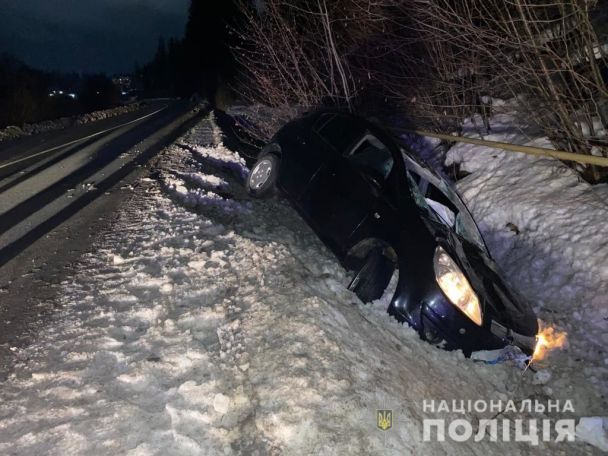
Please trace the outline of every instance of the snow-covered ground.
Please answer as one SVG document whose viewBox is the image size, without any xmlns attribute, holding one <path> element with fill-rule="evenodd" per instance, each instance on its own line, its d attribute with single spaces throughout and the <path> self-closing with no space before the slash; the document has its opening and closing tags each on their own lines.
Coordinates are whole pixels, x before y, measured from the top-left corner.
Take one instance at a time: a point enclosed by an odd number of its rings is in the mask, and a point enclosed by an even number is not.
<svg viewBox="0 0 608 456">
<path fill-rule="evenodd" d="M 587 334 L 601 338 L 601 297 L 606 295 L 606 249 L 600 238 L 601 220 L 580 220 L 595 191 L 565 172 L 544 180 L 538 194 L 520 192 L 518 184 L 533 192 L 527 181 L 547 169 L 562 169 L 560 164 L 538 164 L 540 170 L 526 179 L 535 161 L 496 152 L 486 158 L 485 167 L 464 148 L 452 154 L 474 172 L 460 184 L 489 238 L 491 248 L 511 279 L 537 301 L 542 315 L 571 331 L 571 347 L 558 358 L 551 358 L 544 375 L 522 372 L 507 364 L 492 366 L 465 359 L 460 352 L 446 352 L 428 345 L 385 313 L 386 297 L 367 307 L 345 288 L 347 274 L 284 200 L 253 201 L 244 193 L 245 161 L 222 144 L 221 133 L 211 116 L 163 152 L 157 179 L 144 178 L 110 233 L 102 234 L 92 252 L 83 258 L 76 274 L 63 283 L 63 309 L 29 348 L 14 351 L 20 361 L 11 377 L 0 385 L 0 454 L 39 454 L 409 454 L 448 455 L 529 454 L 593 454 L 594 449 L 580 442 L 531 445 L 527 442 L 451 441 L 422 442 L 423 419 L 462 418 L 478 426 L 480 419 L 492 418 L 495 412 L 432 412 L 423 408 L 423 400 L 513 400 L 519 406 L 523 400 L 572 399 L 576 417 L 605 415 L 606 355 L 597 354 L 607 341 L 592 341 L 587 353 L 579 352 L 587 341 Z M 393 428 L 383 432 L 376 427 L 376 409 L 393 409 Z M 560 192 L 573 192 L 578 212 L 569 216 L 557 202 Z M 505 230 L 506 220 L 520 227 L 518 236 Z M 538 415 L 506 412 L 503 417 L 520 419 Z M 604 205 L 592 209 L 606 220 Z M 547 227 L 549 214 L 556 222 Z"/>
<path fill-rule="evenodd" d="M 472 174 L 458 182 L 458 187 L 480 227 L 491 251 L 513 286 L 531 299 L 540 318 L 569 333 L 569 346 L 554 357 L 551 362 L 560 366 L 549 386 L 557 392 L 570 395 L 568 385 L 599 393 L 597 398 L 606 412 L 608 392 L 608 240 L 606 233 L 608 218 L 608 184 L 590 185 L 575 172 L 556 159 L 542 158 L 459 143 L 448 151 L 446 164 L 459 163 L 461 169 Z M 554 148 L 546 138 L 530 137 L 524 125 L 519 125 L 506 103 L 503 113 L 493 116 L 491 133 L 484 139 L 549 148 Z M 465 130 L 472 134 L 473 126 L 467 123 Z"/>
</svg>

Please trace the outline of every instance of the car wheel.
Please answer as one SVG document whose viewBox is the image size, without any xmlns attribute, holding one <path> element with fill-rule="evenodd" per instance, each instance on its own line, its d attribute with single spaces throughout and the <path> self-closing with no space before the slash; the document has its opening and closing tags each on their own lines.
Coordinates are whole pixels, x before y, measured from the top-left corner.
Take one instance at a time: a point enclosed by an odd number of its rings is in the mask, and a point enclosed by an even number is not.
<svg viewBox="0 0 608 456">
<path fill-rule="evenodd" d="M 261 198 L 271 196 L 274 192 L 279 171 L 280 159 L 276 154 L 268 153 L 258 159 L 248 176 L 246 184 L 248 193 L 257 198 Z"/>
<path fill-rule="evenodd" d="M 395 269 L 395 265 L 391 259 L 384 255 L 380 249 L 373 249 L 365 258 L 362 264 L 357 270 L 353 278 L 347 288 L 354 292 L 362 302 L 368 303 L 381 298 L 389 283 Z"/>
</svg>

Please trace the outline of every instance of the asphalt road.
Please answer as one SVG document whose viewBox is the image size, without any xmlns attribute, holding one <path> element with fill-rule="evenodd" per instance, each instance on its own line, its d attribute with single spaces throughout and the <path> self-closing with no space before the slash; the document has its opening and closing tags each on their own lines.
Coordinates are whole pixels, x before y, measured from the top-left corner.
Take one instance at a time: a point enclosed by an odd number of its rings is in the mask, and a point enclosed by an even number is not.
<svg viewBox="0 0 608 456">
<path fill-rule="evenodd" d="M 91 252 L 96 235 L 111 228 L 116 209 L 130 197 L 131 187 L 152 168 L 155 155 L 194 124 L 203 112 L 193 112 L 190 102 L 179 100 L 150 103 L 142 110 L 92 124 L 20 139 L 0 146 L 0 382 L 15 361 L 12 357 L 11 347 L 25 345 L 35 338 L 36 332 L 56 310 L 55 286 L 68 275 L 72 264 L 85 252 Z"/>
<path fill-rule="evenodd" d="M 137 144 L 150 137 L 160 140 L 174 127 L 175 121 L 188 112 L 191 107 L 186 101 L 151 102 L 142 110 L 91 124 L 15 141 L 0 148 L 0 267 L 34 241 L 67 218 L 75 214 L 84 203 L 89 202 L 123 177 L 130 167 L 140 164 L 141 157 L 147 156 L 143 150 L 127 155 L 123 155 Z"/>
<path fill-rule="evenodd" d="M 160 110 L 166 110 L 172 101 L 154 101 L 146 102 L 139 110 L 125 114 L 70 128 L 51 131 L 31 136 L 25 136 L 15 140 L 0 142 L 0 178 L 4 178 L 29 166 L 53 156 L 57 156 L 64 152 L 83 146 L 85 141 L 92 142 L 100 138 L 111 130 L 131 122 L 135 124 L 144 121 L 146 116 L 152 116 Z"/>
</svg>

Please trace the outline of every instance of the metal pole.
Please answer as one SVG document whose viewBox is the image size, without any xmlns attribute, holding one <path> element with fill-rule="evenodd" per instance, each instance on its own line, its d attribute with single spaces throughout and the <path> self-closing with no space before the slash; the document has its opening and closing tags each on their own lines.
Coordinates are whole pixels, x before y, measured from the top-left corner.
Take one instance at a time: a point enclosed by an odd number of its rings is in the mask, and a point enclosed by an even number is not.
<svg viewBox="0 0 608 456">
<path fill-rule="evenodd" d="M 573 161 L 580 163 L 594 165 L 602 167 L 608 167 L 608 157 L 603 157 L 591 155 L 581 154 L 530 146 L 518 145 L 495 141 L 491 141 L 466 137 L 443 134 L 420 130 L 414 130 L 399 128 L 392 128 L 393 131 L 397 132 L 412 133 L 416 134 L 454 142 L 460 142 L 477 145 L 481 145 L 489 147 L 539 156 L 546 156 L 556 158 L 560 160 Z"/>
</svg>

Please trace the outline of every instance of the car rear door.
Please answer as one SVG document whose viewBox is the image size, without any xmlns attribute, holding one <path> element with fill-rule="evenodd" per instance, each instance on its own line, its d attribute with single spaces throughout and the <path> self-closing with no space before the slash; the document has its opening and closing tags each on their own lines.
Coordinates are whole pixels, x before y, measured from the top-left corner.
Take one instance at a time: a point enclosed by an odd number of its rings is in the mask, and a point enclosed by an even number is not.
<svg viewBox="0 0 608 456">
<path fill-rule="evenodd" d="M 340 148 L 344 142 L 352 141 L 354 134 L 346 116 L 339 114 L 327 112 L 315 115 L 312 119 L 307 120 L 307 125 L 298 122 L 293 128 L 285 129 L 282 133 L 280 142 L 283 149 L 282 168 L 279 180 L 279 185 L 289 196 L 292 201 L 307 214 L 307 208 L 302 200 L 303 195 L 314 180 L 326 170 L 327 164 L 332 162 L 341 153 Z"/>
<path fill-rule="evenodd" d="M 380 224 L 391 211 L 384 196 L 386 184 L 394 165 L 394 159 L 390 150 L 371 133 L 365 132 L 355 143 L 327 165 L 324 172 L 318 175 L 309 187 L 305 197 L 310 208 L 310 216 L 321 237 L 341 255 L 355 242 L 353 238 L 355 232 L 368 231 L 370 224 Z"/>
<path fill-rule="evenodd" d="M 308 176 L 296 184 L 299 188 L 290 193 L 298 195 L 294 198 L 300 208 L 307 216 L 312 217 L 318 208 L 316 199 L 312 202 L 311 195 L 316 193 L 314 189 L 319 186 L 319 192 L 326 185 L 336 161 L 361 133 L 361 126 L 350 116 L 338 113 L 323 113 L 315 121 L 307 137 L 307 143 L 305 153 L 301 155 L 296 173 Z"/>
</svg>

